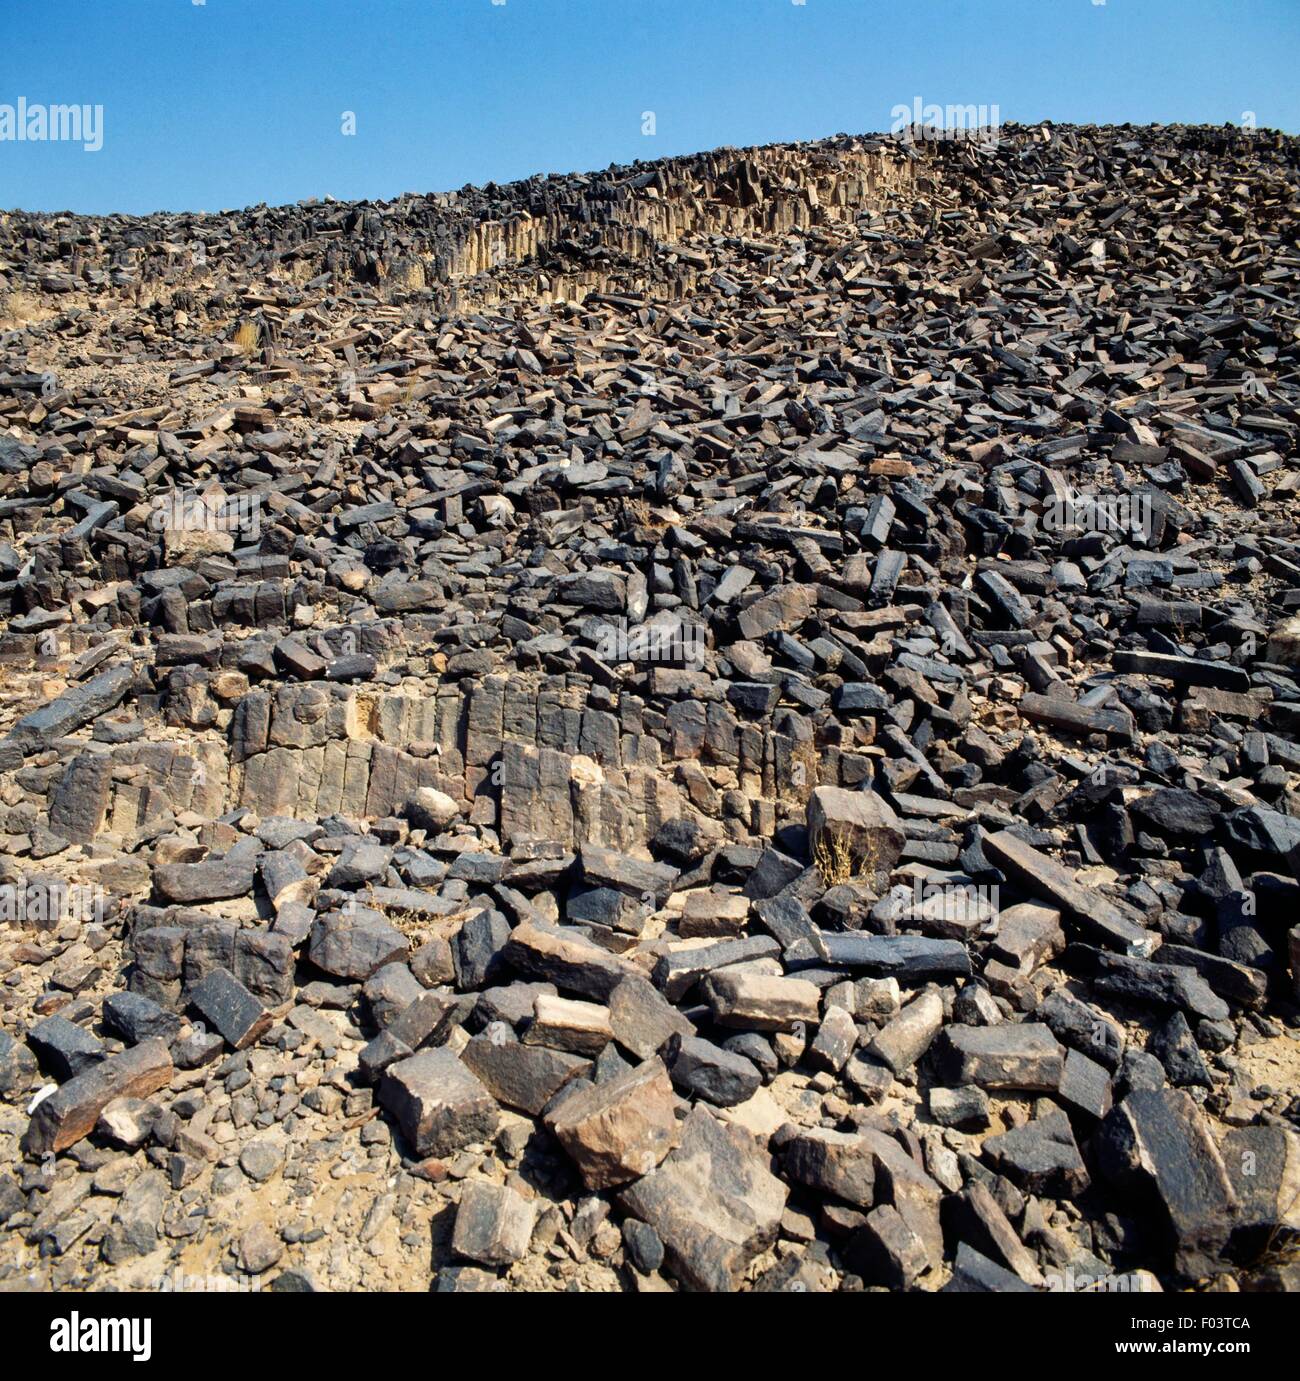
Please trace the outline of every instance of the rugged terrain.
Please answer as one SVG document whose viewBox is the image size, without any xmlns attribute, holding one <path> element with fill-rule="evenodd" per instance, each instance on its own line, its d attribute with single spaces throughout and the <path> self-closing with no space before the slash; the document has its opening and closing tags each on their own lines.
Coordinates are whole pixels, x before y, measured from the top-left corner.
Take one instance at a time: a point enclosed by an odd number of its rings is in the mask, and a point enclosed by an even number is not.
<svg viewBox="0 0 1300 1381">
<path fill-rule="evenodd" d="M 372 204 L 313 203 L 206 215 L 0 217 L 0 1289 L 1285 1289 L 1299 1286 L 1300 456 L 1299 141 L 1261 130 L 1047 127 L 1003 129 L 995 146 L 839 137 Z"/>
</svg>

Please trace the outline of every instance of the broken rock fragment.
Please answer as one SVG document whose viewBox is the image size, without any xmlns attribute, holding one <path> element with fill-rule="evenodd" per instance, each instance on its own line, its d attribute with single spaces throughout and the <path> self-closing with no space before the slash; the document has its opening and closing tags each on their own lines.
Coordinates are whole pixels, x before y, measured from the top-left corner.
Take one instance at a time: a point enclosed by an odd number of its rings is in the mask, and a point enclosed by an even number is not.
<svg viewBox="0 0 1300 1381">
<path fill-rule="evenodd" d="M 561 1050 L 523 1043 L 505 1023 L 495 1023 L 470 1040 L 461 1055 L 464 1065 L 477 1076 L 496 1100 L 508 1106 L 537 1116 L 565 1085 L 590 1073 L 592 1063 L 583 1057 Z"/>
<path fill-rule="evenodd" d="M 781 1142 L 781 1156 L 786 1176 L 794 1182 L 817 1190 L 864 1209 L 870 1209 L 875 1202 L 875 1157 L 869 1143 L 859 1135 L 822 1128 L 797 1131 L 790 1127 L 790 1135 Z"/>
<path fill-rule="evenodd" d="M 457 1210 L 451 1246 L 456 1255 L 489 1267 L 506 1266 L 521 1259 L 527 1253 L 536 1217 L 535 1205 L 507 1186 L 474 1181 L 465 1186 Z"/>
<path fill-rule="evenodd" d="M 549 1119 L 550 1130 L 576 1165 L 589 1189 L 607 1189 L 649 1174 L 677 1144 L 679 1134 L 672 1087 L 662 1060 L 652 1059 L 609 1080 L 579 1090 L 562 1100 Z"/>
<path fill-rule="evenodd" d="M 27 1153 L 38 1157 L 63 1150 L 90 1134 L 103 1110 L 117 1098 L 145 1099 L 169 1084 L 173 1074 L 173 1065 L 166 1046 L 161 1040 L 151 1039 L 97 1063 L 61 1086 L 58 1090 L 41 1101 L 32 1116 L 24 1142 Z"/>
<path fill-rule="evenodd" d="M 598 1055 L 613 1037 L 609 1008 L 601 1005 L 562 998 L 557 995 L 539 993 L 535 999 L 533 1017 L 524 1030 L 522 1038 L 526 1043 L 543 1045 L 581 1055 L 591 1056 Z"/>
<path fill-rule="evenodd" d="M 672 1083 L 684 1094 L 697 1097 L 714 1106 L 727 1107 L 743 1102 L 752 1096 L 762 1084 L 762 1077 L 757 1067 L 745 1056 L 695 1036 L 676 1036 L 667 1044 L 666 1053 Z"/>
<path fill-rule="evenodd" d="M 194 1011 L 217 1031 L 235 1050 L 241 1050 L 255 1042 L 270 1027 L 273 1016 L 242 984 L 224 969 L 216 968 L 191 990 L 189 1001 Z"/>
<path fill-rule="evenodd" d="M 814 789 L 809 798 L 807 820 L 810 845 L 815 858 L 819 849 L 833 853 L 837 847 L 844 847 L 852 872 L 891 869 L 897 862 L 904 843 L 904 836 L 894 811 L 881 797 L 871 791 L 848 791 L 837 787 L 819 786 Z"/>
<path fill-rule="evenodd" d="M 403 960 L 407 953 L 407 942 L 404 936 L 376 915 L 365 915 L 354 918 L 341 912 L 319 917 L 311 933 L 309 952 L 313 964 L 327 974 L 354 981 L 363 981 L 387 964 Z"/>
<path fill-rule="evenodd" d="M 791 1031 L 798 1025 L 811 1025 L 818 1019 L 820 993 L 814 984 L 801 979 L 770 976 L 742 969 L 723 969 L 711 975 L 705 986 L 705 995 L 715 1019 L 720 1025 L 760 1031 Z"/>
<path fill-rule="evenodd" d="M 943 1000 L 937 991 L 928 991 L 920 994 L 885 1025 L 868 1046 L 868 1051 L 898 1075 L 912 1065 L 924 1054 L 943 1025 Z"/>
<path fill-rule="evenodd" d="M 496 1132 L 499 1116 L 498 1105 L 472 1071 L 451 1051 L 435 1047 L 388 1066 L 380 1085 L 380 1102 L 395 1118 L 416 1156 L 444 1156 L 473 1143 L 487 1140 Z"/>
<path fill-rule="evenodd" d="M 32 751 L 74 731 L 98 716 L 107 713 L 122 701 L 134 680 L 134 670 L 130 663 L 122 663 L 84 683 L 73 687 L 62 695 L 19 719 L 7 737 L 26 751 Z"/>
<path fill-rule="evenodd" d="M 734 1291 L 747 1264 L 775 1240 L 788 1194 L 787 1187 L 768 1169 L 769 1160 L 746 1131 L 724 1124 L 698 1105 L 682 1125 L 680 1143 L 659 1167 L 621 1193 L 625 1208 L 655 1230 L 664 1245 L 668 1267 L 690 1288 L 707 1292 Z"/>
<path fill-rule="evenodd" d="M 1063 1111 L 1055 1110 L 1003 1134 L 988 1138 L 983 1144 L 983 1151 L 993 1166 L 1026 1192 L 1058 1199 L 1075 1198 L 1088 1187 L 1089 1177 L 1067 1116 Z"/>
<path fill-rule="evenodd" d="M 1217 1258 L 1231 1233 L 1240 1204 L 1223 1159 L 1199 1109 L 1186 1093 L 1169 1089 L 1131 1092 L 1107 1117 L 1097 1133 L 1097 1159 L 1104 1176 L 1117 1187 L 1137 1195 L 1159 1212 L 1167 1227 L 1176 1268 L 1185 1275 L 1198 1276 Z"/>
<path fill-rule="evenodd" d="M 944 1028 L 940 1056 L 945 1075 L 952 1084 L 972 1084 L 987 1090 L 1053 1093 L 1059 1088 L 1064 1069 L 1065 1053 L 1047 1027 L 1036 1023 L 1015 1024 L 1005 1023 L 990 1027 L 951 1025 Z"/>
</svg>

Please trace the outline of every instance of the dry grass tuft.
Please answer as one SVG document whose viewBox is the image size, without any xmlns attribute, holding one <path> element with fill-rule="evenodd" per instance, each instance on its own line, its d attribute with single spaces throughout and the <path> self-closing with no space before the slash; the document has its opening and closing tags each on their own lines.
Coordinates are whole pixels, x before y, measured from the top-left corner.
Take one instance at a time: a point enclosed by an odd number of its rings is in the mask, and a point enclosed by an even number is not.
<svg viewBox="0 0 1300 1381">
<path fill-rule="evenodd" d="M 234 337 L 234 344 L 241 354 L 246 357 L 250 357 L 257 351 L 260 340 L 260 329 L 254 322 L 245 322 L 237 328 Z"/>
<path fill-rule="evenodd" d="M 26 325 L 47 319 L 55 314 L 41 307 L 39 300 L 32 294 L 21 291 L 13 291 L 0 297 L 0 329 L 18 329 Z"/>
<path fill-rule="evenodd" d="M 394 909 L 384 911 L 388 922 L 409 940 L 417 939 L 422 940 L 427 936 L 431 928 L 431 918 L 409 909 Z"/>
<path fill-rule="evenodd" d="M 813 862 L 826 886 L 831 887 L 849 882 L 858 870 L 858 861 L 855 857 L 849 836 L 844 833 L 825 830 L 816 839 L 813 854 Z"/>
<path fill-rule="evenodd" d="M 654 532 L 662 532 L 667 530 L 668 524 L 653 513 L 647 501 L 641 497 L 624 497 L 622 501 L 622 514 L 625 525 L 630 529 L 642 528 Z"/>
</svg>

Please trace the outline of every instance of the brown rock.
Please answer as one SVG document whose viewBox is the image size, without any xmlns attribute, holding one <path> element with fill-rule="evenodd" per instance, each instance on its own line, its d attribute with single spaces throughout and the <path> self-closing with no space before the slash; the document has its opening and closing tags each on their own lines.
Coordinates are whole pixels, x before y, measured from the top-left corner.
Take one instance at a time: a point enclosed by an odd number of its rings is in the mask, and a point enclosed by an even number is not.
<svg viewBox="0 0 1300 1381">
<path fill-rule="evenodd" d="M 38 1105 L 29 1125 L 24 1144 L 28 1153 L 35 1156 L 61 1151 L 87 1136 L 94 1128 L 101 1113 L 116 1098 L 144 1099 L 171 1083 L 173 1064 L 167 1047 L 161 1039 L 150 1039 L 97 1064 L 67 1082 Z"/>
<path fill-rule="evenodd" d="M 581 1090 L 564 1099 L 550 1117 L 549 1128 L 578 1167 L 588 1188 L 603 1189 L 629 1182 L 651 1172 L 678 1143 L 678 1127 L 674 1113 L 675 1100 L 668 1074 L 661 1060 L 654 1058 L 611 1080 Z"/>
</svg>

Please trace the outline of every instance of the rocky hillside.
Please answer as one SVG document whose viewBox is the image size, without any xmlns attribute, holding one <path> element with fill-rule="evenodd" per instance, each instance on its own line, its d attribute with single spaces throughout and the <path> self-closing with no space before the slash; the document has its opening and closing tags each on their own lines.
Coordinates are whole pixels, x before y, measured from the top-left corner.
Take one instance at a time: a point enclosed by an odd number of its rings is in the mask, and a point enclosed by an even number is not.
<svg viewBox="0 0 1300 1381">
<path fill-rule="evenodd" d="M 839 137 L 435 195 L 141 218 L 5 213 L 0 226 L 0 1288 L 779 1290 L 1299 1289 L 1300 557 L 1298 139 L 1229 129 L 1004 128 L 996 145 Z"/>
</svg>

